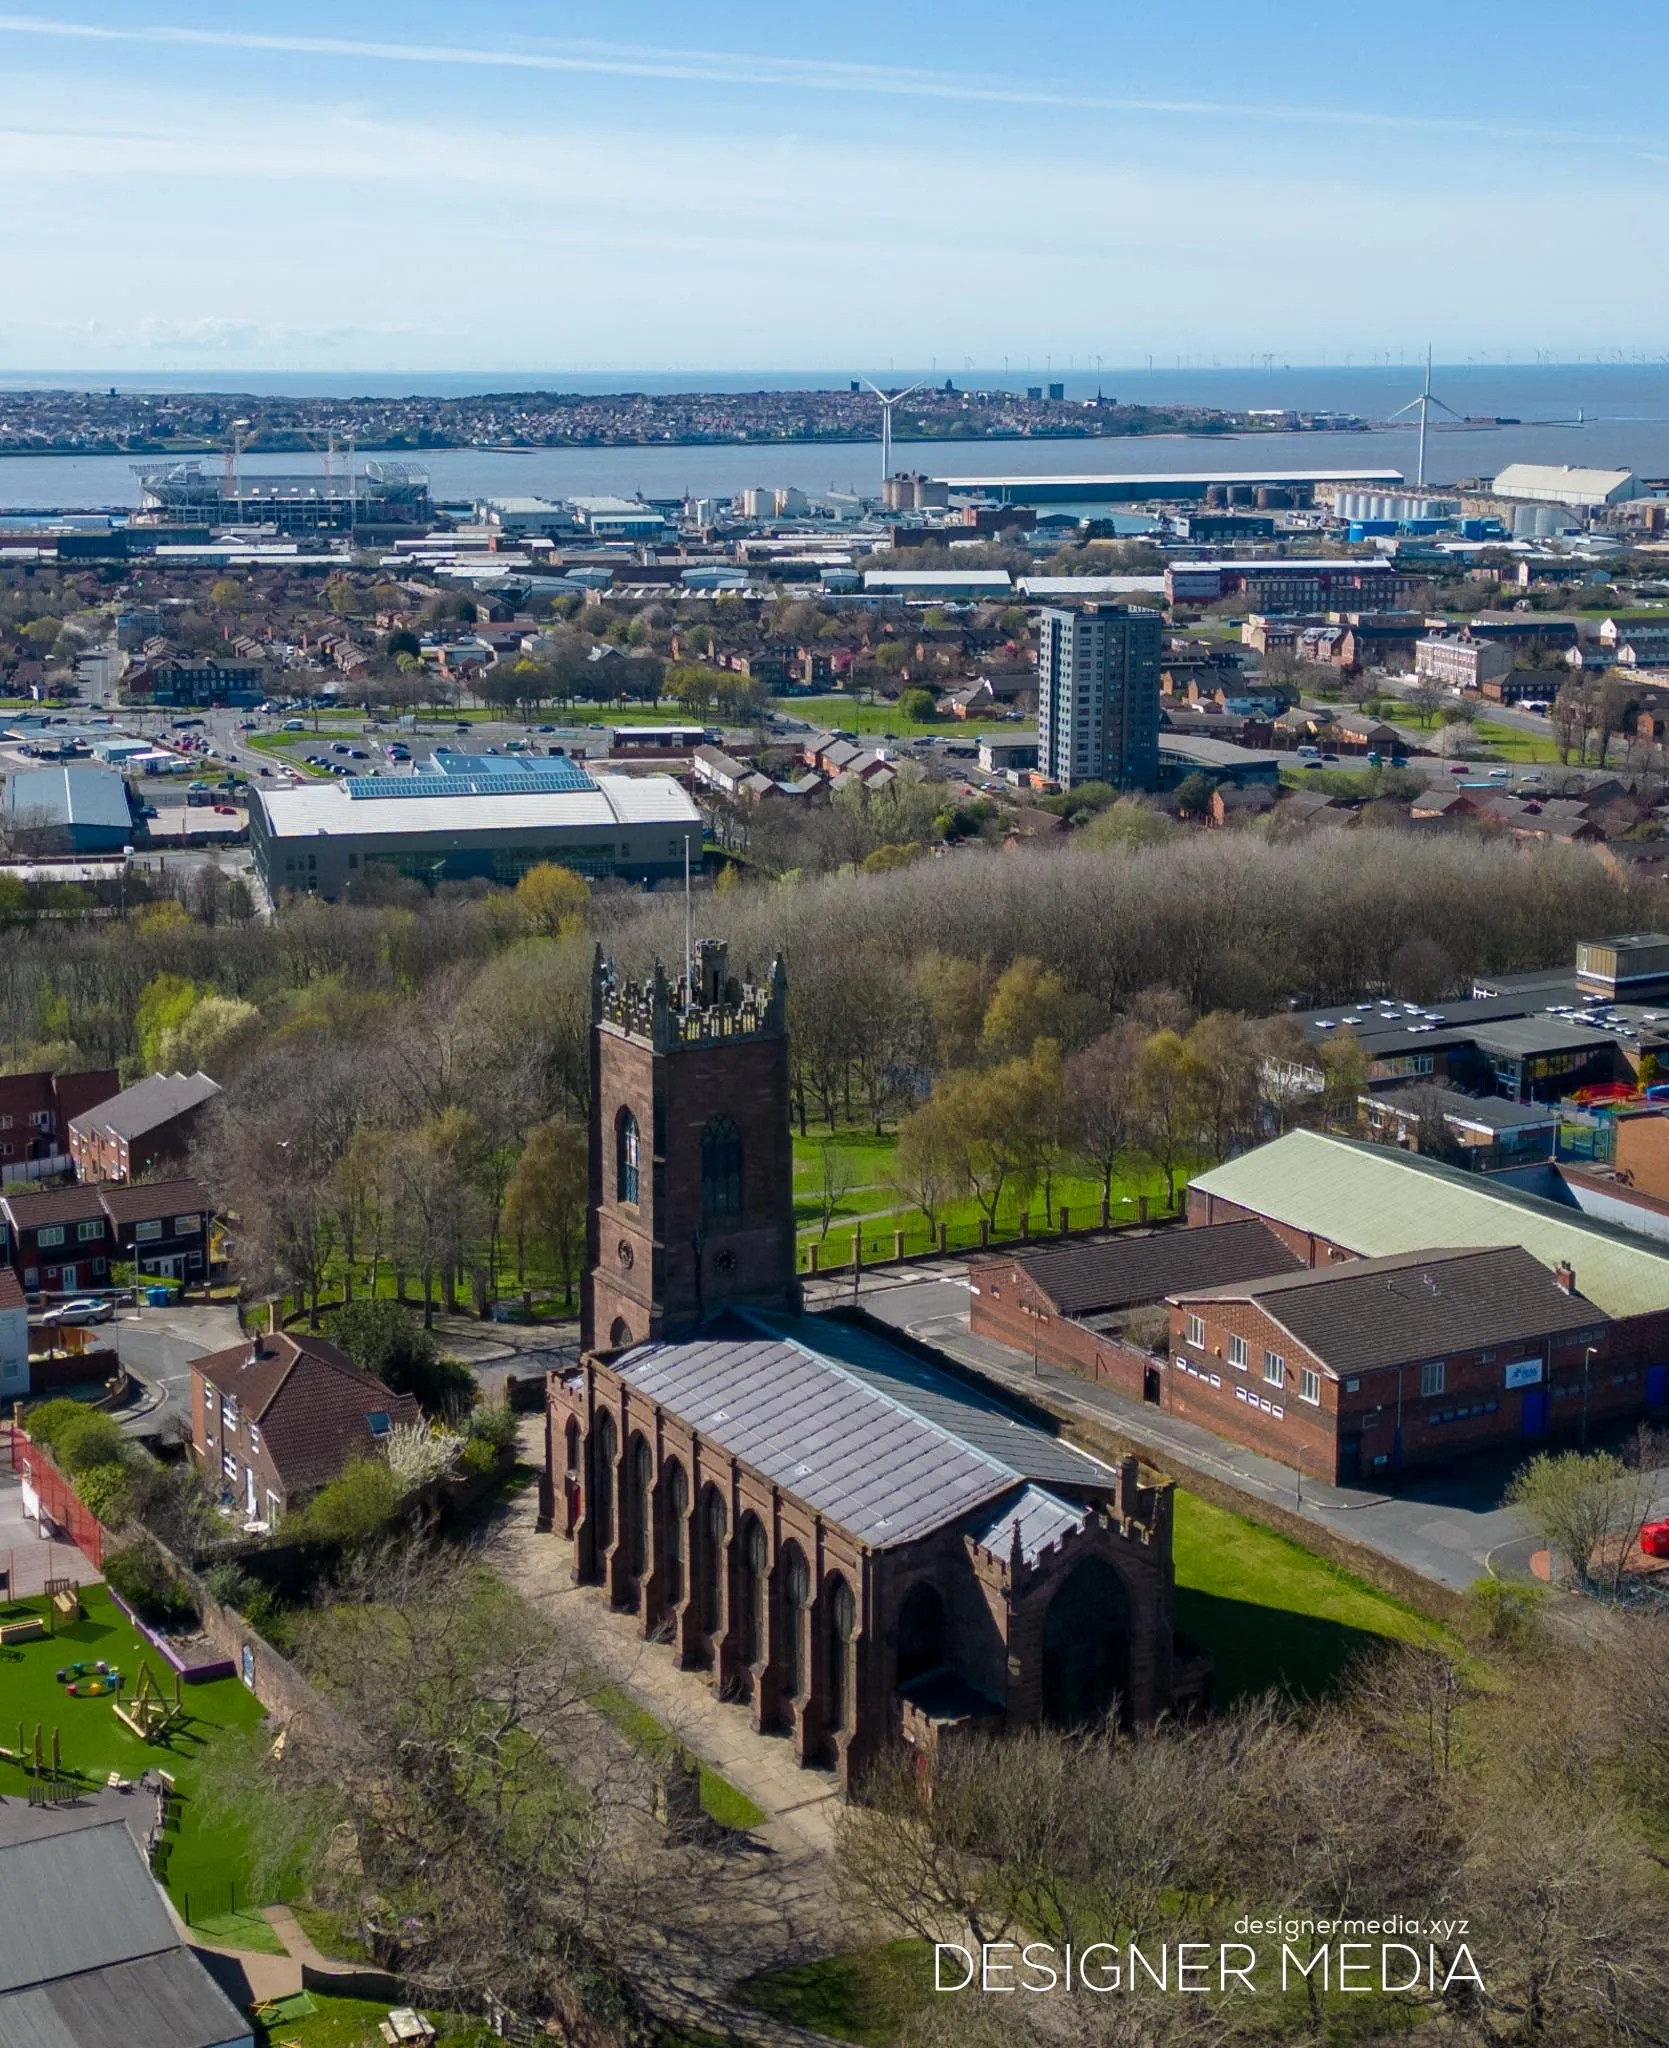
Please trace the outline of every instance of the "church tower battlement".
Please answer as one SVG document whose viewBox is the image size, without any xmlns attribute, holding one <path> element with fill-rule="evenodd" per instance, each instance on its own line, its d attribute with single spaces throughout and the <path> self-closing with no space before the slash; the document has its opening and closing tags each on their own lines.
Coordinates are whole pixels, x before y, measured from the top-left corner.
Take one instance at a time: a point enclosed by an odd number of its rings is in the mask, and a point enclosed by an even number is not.
<svg viewBox="0 0 1669 2048">
<path fill-rule="evenodd" d="M 793 1210 L 786 974 L 779 959 L 762 983 L 730 976 L 725 942 L 706 939 L 696 949 L 692 972 L 672 980 L 659 963 L 648 980 L 627 980 L 599 952 L 592 975 L 590 1190 L 587 1260 L 582 1299 L 582 1344 L 599 1352 L 686 1331 L 726 1305 L 792 1309 L 800 1302 Z"/>
</svg>

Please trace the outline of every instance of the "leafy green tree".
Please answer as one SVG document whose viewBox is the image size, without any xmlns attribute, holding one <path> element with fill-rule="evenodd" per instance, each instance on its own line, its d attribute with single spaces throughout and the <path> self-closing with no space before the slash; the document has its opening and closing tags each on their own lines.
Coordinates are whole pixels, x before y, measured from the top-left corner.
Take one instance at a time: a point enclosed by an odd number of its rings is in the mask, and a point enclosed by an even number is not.
<svg viewBox="0 0 1669 2048">
<path fill-rule="evenodd" d="M 141 992 L 135 1013 L 135 1027 L 141 1059 L 148 1069 L 156 1069 L 161 1062 L 165 1040 L 184 1026 L 199 997 L 199 990 L 192 981 L 176 974 L 166 973 L 154 977 Z M 151 904 L 146 910 L 159 908 Z"/>
<path fill-rule="evenodd" d="M 411 1394 L 430 1417 L 447 1418 L 470 1406 L 475 1394 L 474 1376 L 459 1362 L 442 1358 L 435 1335 L 399 1303 L 385 1298 L 361 1297 L 337 1310 L 328 1324 L 329 1337 L 359 1365 L 397 1393 Z"/>
<path fill-rule="evenodd" d="M 505 1190 L 504 1224 L 516 1239 L 518 1280 L 523 1276 L 523 1246 L 529 1237 L 545 1246 L 561 1276 L 567 1303 L 573 1304 L 575 1278 L 584 1242 L 588 1181 L 587 1137 L 584 1125 L 554 1119 L 534 1128 Z"/>
<path fill-rule="evenodd" d="M 528 870 L 515 887 L 515 903 L 529 931 L 550 938 L 571 937 L 583 931 L 590 900 L 590 888 L 582 876 L 559 863 L 543 862 Z"/>
<path fill-rule="evenodd" d="M 367 1457 L 349 1464 L 337 1477 L 327 1483 L 302 1509 L 286 1518 L 287 1534 L 353 1547 L 381 1535 L 391 1523 L 398 1508 L 401 1492 L 399 1481 L 384 1461 Z"/>
<path fill-rule="evenodd" d="M 904 690 L 899 701 L 899 710 L 905 718 L 917 722 L 927 721 L 936 714 L 936 699 L 932 691 L 921 687 Z"/>
</svg>

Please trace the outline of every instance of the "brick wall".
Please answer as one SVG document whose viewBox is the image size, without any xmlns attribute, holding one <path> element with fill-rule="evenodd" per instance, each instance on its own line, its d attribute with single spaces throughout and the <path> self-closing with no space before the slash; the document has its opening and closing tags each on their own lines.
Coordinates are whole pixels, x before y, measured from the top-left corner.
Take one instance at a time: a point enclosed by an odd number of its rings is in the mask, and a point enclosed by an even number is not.
<svg viewBox="0 0 1669 2048">
<path fill-rule="evenodd" d="M 1034 1351 L 1039 1359 L 1107 1385 L 1135 1400 L 1143 1398 L 1145 1373 L 1156 1362 L 1145 1352 L 1115 1336 L 1090 1330 L 1082 1323 L 1061 1315 L 1017 1263 L 995 1260 L 974 1267 L 970 1275 L 970 1331 L 1024 1353 Z"/>
</svg>

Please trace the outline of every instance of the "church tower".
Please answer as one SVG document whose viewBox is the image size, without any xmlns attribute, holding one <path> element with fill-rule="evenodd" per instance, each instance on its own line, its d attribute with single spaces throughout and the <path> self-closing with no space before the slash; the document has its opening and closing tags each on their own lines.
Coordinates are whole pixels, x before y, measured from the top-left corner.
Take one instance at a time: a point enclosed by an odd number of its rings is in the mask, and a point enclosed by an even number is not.
<svg viewBox="0 0 1669 2048">
<path fill-rule="evenodd" d="M 593 974 L 588 1238 L 581 1321 L 582 1347 L 599 1352 L 682 1332 L 729 1305 L 791 1310 L 799 1306 L 789 1094 L 786 974 L 779 959 L 762 986 L 730 978 L 725 943 L 704 940 L 696 950 L 693 977 L 669 981 L 659 963 L 648 982 L 625 981 L 599 952 Z"/>
</svg>

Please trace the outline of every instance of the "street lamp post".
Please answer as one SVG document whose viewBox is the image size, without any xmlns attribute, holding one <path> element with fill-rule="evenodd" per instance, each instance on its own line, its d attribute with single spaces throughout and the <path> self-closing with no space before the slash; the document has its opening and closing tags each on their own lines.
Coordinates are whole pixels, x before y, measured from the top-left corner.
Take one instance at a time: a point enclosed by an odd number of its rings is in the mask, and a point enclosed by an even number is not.
<svg viewBox="0 0 1669 2048">
<path fill-rule="evenodd" d="M 1582 1403 L 1580 1433 L 1580 1450 L 1585 1453 L 1587 1446 L 1591 1368 L 1595 1353 L 1595 1347 L 1589 1346 L 1584 1349 Z"/>
</svg>

